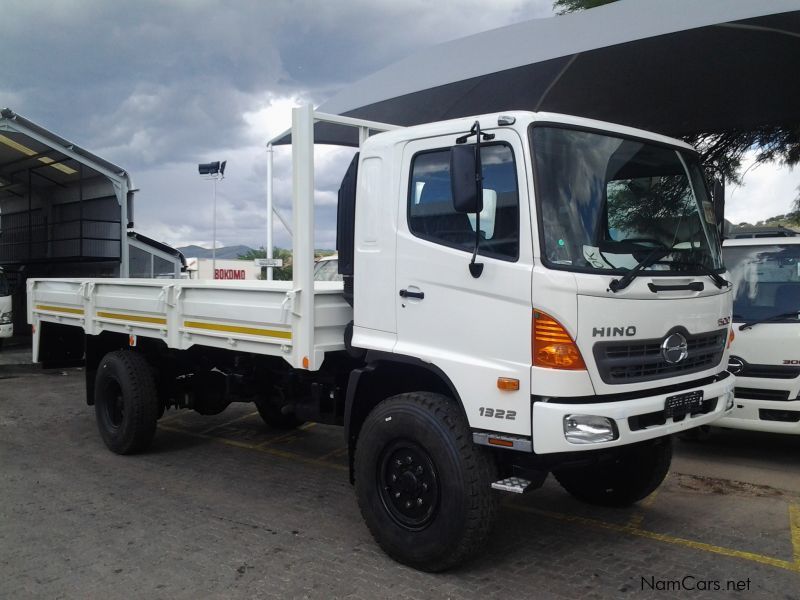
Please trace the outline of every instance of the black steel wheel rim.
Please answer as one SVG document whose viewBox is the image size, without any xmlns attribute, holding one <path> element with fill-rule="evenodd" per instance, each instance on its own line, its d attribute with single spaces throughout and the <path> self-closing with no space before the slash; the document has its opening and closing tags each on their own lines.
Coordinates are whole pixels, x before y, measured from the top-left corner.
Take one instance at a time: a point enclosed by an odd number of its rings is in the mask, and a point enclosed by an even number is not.
<svg viewBox="0 0 800 600">
<path fill-rule="evenodd" d="M 388 513 L 397 524 L 409 530 L 421 530 L 428 526 L 435 515 L 438 508 L 440 491 L 438 473 L 435 465 L 427 452 L 416 443 L 406 440 L 396 440 L 389 444 L 383 451 L 378 462 L 377 482 L 382 502 Z"/>
<path fill-rule="evenodd" d="M 106 415 L 109 426 L 114 429 L 118 429 L 122 423 L 124 418 L 124 402 L 121 389 L 118 383 L 114 382 L 110 382 L 106 385 L 105 394 L 105 400 L 104 402 Z"/>
</svg>

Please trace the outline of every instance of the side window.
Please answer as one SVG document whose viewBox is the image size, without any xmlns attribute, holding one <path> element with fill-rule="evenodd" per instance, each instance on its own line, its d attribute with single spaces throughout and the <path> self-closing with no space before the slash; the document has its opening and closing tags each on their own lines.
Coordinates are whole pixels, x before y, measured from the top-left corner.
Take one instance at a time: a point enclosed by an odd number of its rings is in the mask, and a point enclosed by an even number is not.
<svg viewBox="0 0 800 600">
<path fill-rule="evenodd" d="M 475 238 L 476 214 L 457 213 L 453 208 L 449 165 L 450 161 L 450 148 L 418 153 L 412 160 L 408 202 L 409 230 L 417 237 L 469 252 L 473 249 Z M 480 215 L 480 255 L 516 261 L 519 254 L 519 198 L 514 157 L 510 146 L 500 143 L 481 146 L 481 157 L 483 170 L 483 209 Z"/>
</svg>

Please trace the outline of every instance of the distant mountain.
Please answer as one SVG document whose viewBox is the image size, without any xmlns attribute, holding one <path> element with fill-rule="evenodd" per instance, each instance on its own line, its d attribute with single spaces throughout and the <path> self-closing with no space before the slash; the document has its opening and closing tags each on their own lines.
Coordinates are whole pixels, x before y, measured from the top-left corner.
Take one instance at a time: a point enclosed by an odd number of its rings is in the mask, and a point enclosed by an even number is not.
<svg viewBox="0 0 800 600">
<path fill-rule="evenodd" d="M 237 245 L 233 246 L 216 248 L 216 258 L 221 259 L 236 259 L 240 256 L 254 250 L 246 245 Z M 195 245 L 177 248 L 186 258 L 212 258 L 212 250 Z"/>
</svg>

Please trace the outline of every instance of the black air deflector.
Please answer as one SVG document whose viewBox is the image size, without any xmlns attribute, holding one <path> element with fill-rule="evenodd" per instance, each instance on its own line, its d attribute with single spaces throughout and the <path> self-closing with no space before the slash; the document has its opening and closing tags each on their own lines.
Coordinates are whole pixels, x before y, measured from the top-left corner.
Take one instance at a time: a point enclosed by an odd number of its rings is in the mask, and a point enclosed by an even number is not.
<svg viewBox="0 0 800 600">
<path fill-rule="evenodd" d="M 344 176 L 338 192 L 337 217 L 337 239 L 336 246 L 338 254 L 338 272 L 343 276 L 344 286 L 344 298 L 352 307 L 354 295 L 354 231 L 356 204 L 356 195 L 359 153 L 356 152 Z"/>
<path fill-rule="evenodd" d="M 337 237 L 336 246 L 338 254 L 338 272 L 344 276 L 352 276 L 354 272 L 354 227 L 356 203 L 356 193 L 359 153 L 356 152 L 344 176 L 338 192 L 337 221 Z"/>
</svg>

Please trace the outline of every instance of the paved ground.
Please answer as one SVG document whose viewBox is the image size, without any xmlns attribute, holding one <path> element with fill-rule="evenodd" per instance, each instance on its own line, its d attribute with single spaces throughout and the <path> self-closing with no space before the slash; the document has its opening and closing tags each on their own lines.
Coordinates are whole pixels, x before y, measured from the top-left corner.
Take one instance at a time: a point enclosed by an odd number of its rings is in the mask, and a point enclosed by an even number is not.
<svg viewBox="0 0 800 600">
<path fill-rule="evenodd" d="M 377 549 L 361 519 L 347 477 L 340 429 L 311 425 L 288 435 L 265 428 L 250 405 L 236 405 L 217 417 L 202 417 L 189 412 L 165 414 L 151 452 L 124 458 L 106 451 L 96 431 L 93 410 L 82 402 L 83 373 L 78 370 L 43 372 L 16 365 L 8 356 L 0 364 L 0 598 L 378 598 L 501 598 L 733 597 L 800 598 L 800 440 L 723 431 L 704 444 L 678 443 L 672 474 L 657 493 L 632 510 L 602 510 L 577 503 L 550 480 L 538 492 L 505 501 L 499 523 L 484 553 L 470 564 L 442 575 L 422 574 L 392 562 Z M 725 592 L 729 579 L 748 591 Z M 676 579 L 695 589 L 675 592 Z"/>
</svg>

